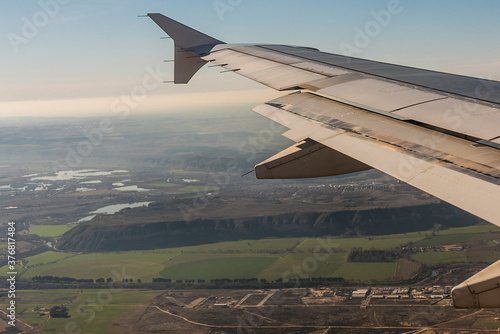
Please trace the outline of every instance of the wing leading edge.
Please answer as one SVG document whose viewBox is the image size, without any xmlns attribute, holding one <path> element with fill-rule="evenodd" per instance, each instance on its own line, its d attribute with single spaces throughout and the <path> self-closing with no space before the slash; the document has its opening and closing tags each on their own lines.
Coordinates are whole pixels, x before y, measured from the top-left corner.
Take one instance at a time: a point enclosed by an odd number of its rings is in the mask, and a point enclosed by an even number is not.
<svg viewBox="0 0 500 334">
<path fill-rule="evenodd" d="M 176 46 L 175 83 L 186 83 L 207 61 L 280 91 L 294 92 L 256 107 L 254 111 L 289 128 L 283 135 L 299 143 L 254 167 L 258 178 L 290 178 L 328 176 L 375 168 L 500 226 L 500 206 L 496 204 L 500 195 L 500 82 L 437 72 L 331 54 L 308 48 L 277 45 L 249 45 L 227 44 L 181 24 L 160 14 L 148 14 L 163 30 L 173 38 Z M 455 289 L 454 298 L 456 307 L 480 307 L 479 296 L 470 286 L 474 286 L 477 291 L 487 276 L 488 286 L 492 284 L 492 279 L 500 285 L 498 264 L 485 275 L 476 275 Z M 500 300 L 500 288 L 488 293 L 488 300 Z M 490 302 L 483 302 L 483 306 L 492 307 Z"/>
</svg>

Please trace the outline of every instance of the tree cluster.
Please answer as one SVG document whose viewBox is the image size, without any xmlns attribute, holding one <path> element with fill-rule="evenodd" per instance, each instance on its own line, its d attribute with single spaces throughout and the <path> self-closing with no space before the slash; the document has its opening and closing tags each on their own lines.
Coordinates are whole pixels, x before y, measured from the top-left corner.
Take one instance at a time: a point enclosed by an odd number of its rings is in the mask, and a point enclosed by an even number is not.
<svg viewBox="0 0 500 334">
<path fill-rule="evenodd" d="M 53 318 L 67 318 L 69 317 L 68 310 L 66 306 L 53 306 L 50 310 L 50 316 Z"/>
<path fill-rule="evenodd" d="M 60 283 L 94 283 L 94 279 L 77 279 L 69 277 L 60 277 L 47 275 L 45 276 L 33 276 L 32 281 L 37 282 L 41 282 Z"/>
<path fill-rule="evenodd" d="M 348 262 L 392 262 L 397 259 L 402 256 L 397 252 L 393 250 L 391 251 L 371 249 L 369 250 L 364 250 L 361 248 L 353 248 L 350 253 L 348 257 Z"/>
</svg>

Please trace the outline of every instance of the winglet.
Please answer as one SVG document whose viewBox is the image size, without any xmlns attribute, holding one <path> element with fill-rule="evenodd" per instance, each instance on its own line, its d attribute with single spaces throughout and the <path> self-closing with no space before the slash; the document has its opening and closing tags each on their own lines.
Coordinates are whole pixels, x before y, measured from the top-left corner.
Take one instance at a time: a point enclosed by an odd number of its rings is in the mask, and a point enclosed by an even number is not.
<svg viewBox="0 0 500 334">
<path fill-rule="evenodd" d="M 148 13 L 147 15 L 163 30 L 175 41 L 175 47 L 174 83 L 179 84 L 186 84 L 194 75 L 207 61 L 195 56 L 200 56 L 210 51 L 212 47 L 218 44 L 225 44 L 225 43 L 209 36 L 158 13 Z"/>
</svg>

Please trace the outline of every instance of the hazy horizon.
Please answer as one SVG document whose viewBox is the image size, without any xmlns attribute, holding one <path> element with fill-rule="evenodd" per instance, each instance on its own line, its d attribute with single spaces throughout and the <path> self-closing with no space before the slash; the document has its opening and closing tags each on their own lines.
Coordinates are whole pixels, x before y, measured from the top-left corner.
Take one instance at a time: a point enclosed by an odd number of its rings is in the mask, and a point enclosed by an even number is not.
<svg viewBox="0 0 500 334">
<path fill-rule="evenodd" d="M 194 104 L 224 104 L 250 101 L 263 102 L 276 91 L 232 73 L 219 74 L 220 68 L 203 68 L 188 85 L 162 84 L 163 80 L 172 80 L 173 65 L 162 61 L 173 56 L 173 41 L 159 39 L 165 34 L 149 19 L 136 16 L 150 12 L 160 12 L 192 27 L 229 43 L 274 43 L 316 47 L 323 51 L 465 75 L 496 79 L 500 78 L 500 45 L 489 42 L 496 40 L 499 22 L 496 18 L 500 4 L 486 1 L 466 1 L 414 2 L 406 0 L 351 1 L 347 3 L 340 1 L 318 2 L 314 3 L 295 1 L 290 5 L 289 1 L 240 1 L 222 6 L 220 1 L 192 1 L 188 3 L 172 1 L 108 1 L 104 3 L 92 0 L 84 4 L 51 0 L 11 4 L 1 15 L 0 28 L 4 34 L 0 63 L 2 74 L 0 85 L 0 117 L 25 116 L 59 116 L 69 112 L 76 116 L 94 114 L 103 115 L 113 109 L 120 109 L 125 101 L 135 98 L 128 106 L 138 112 L 147 112 Z M 384 18 L 390 5 L 395 8 L 395 14 Z M 376 23 L 379 27 L 375 32 L 365 34 Z M 150 87 L 144 95 L 144 82 Z"/>
</svg>

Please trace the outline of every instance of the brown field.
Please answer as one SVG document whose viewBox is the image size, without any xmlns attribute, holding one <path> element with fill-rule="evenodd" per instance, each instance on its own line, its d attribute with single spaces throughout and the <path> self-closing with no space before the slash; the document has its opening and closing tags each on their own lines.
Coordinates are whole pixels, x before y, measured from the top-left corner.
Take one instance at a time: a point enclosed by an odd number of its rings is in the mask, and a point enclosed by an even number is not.
<svg viewBox="0 0 500 334">
<path fill-rule="evenodd" d="M 397 279 L 400 280 L 409 280 L 415 276 L 418 272 L 421 267 L 421 265 L 415 262 L 405 259 L 401 259 L 398 261 L 397 272 Z"/>
</svg>

